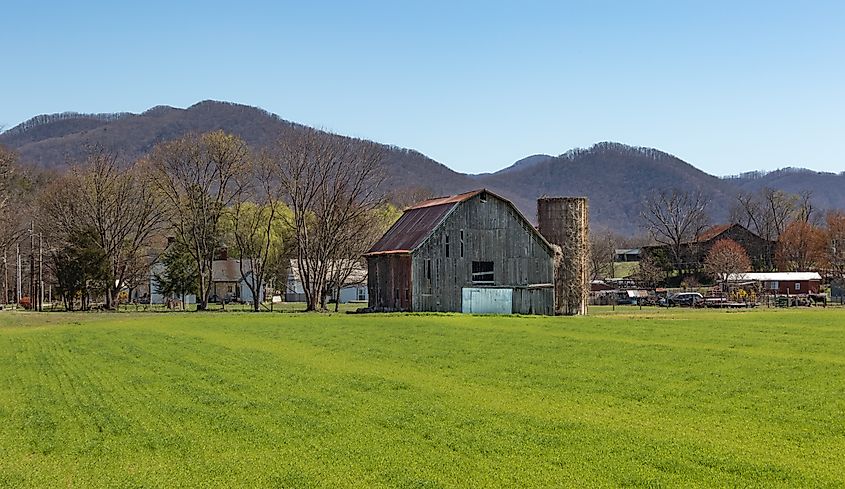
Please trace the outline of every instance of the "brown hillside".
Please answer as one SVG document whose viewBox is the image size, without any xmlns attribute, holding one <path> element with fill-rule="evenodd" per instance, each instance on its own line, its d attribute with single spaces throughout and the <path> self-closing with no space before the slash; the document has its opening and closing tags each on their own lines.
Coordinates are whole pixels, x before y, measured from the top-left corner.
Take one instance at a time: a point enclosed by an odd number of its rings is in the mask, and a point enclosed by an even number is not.
<svg viewBox="0 0 845 489">
<path fill-rule="evenodd" d="M 726 221 L 735 193 L 741 190 L 753 190 L 766 186 L 796 193 L 811 189 L 817 206 L 823 208 L 845 208 L 845 175 L 818 173 L 805 170 L 784 170 L 763 175 L 757 174 L 730 179 L 720 179 L 705 173 L 676 157 L 654 149 L 634 147 L 616 143 L 599 143 L 587 149 L 572 150 L 559 156 L 533 155 L 495 173 L 468 175 L 456 172 L 416 151 L 387 145 L 388 188 L 401 205 L 435 195 L 449 195 L 485 186 L 512 200 L 533 221 L 536 217 L 536 199 L 541 196 L 588 196 L 592 222 L 595 226 L 623 233 L 639 233 L 641 204 L 650 193 L 660 189 L 700 190 L 711 196 L 713 222 Z M 126 158 L 138 158 L 159 143 L 179 137 L 189 132 L 204 132 L 219 129 L 238 135 L 255 148 L 269 145 L 291 131 L 305 130 L 305 126 L 290 122 L 258 108 L 225 102 L 204 101 L 185 109 L 159 106 L 140 114 L 63 114 L 38 116 L 0 135 L 0 144 L 16 149 L 25 163 L 46 168 L 63 168 L 68 162 L 83 159 L 86 143 L 98 143 L 118 151 Z"/>
</svg>

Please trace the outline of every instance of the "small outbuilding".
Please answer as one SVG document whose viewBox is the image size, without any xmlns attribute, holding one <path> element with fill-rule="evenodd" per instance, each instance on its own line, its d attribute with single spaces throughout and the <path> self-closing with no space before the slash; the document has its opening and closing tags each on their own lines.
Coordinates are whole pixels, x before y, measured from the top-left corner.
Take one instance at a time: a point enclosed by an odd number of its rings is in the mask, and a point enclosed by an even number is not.
<svg viewBox="0 0 845 489">
<path fill-rule="evenodd" d="M 223 300 L 227 302 L 235 302 L 251 303 L 253 299 L 253 294 L 246 281 L 241 274 L 241 260 L 237 259 L 227 259 L 214 260 L 212 263 L 212 290 L 211 295 L 216 301 Z M 244 274 L 251 279 L 252 273 L 251 260 L 244 260 L 243 265 Z M 264 283 L 259 288 L 259 301 L 264 302 Z"/>
<path fill-rule="evenodd" d="M 763 292 L 771 294 L 790 295 L 819 294 L 821 282 L 821 276 L 815 272 L 772 272 L 762 273 L 750 272 L 748 273 L 737 273 L 728 275 L 727 282 L 730 283 L 757 282 Z"/>
<path fill-rule="evenodd" d="M 626 249 L 615 249 L 615 254 L 614 261 L 619 262 L 639 262 L 641 259 L 641 252 L 640 248 L 628 248 Z"/>
</svg>

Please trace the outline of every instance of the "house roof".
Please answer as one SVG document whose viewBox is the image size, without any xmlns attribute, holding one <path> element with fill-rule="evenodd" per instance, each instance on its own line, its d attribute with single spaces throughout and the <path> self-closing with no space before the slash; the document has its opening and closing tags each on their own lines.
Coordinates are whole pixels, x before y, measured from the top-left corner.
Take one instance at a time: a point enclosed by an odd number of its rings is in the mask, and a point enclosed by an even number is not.
<svg viewBox="0 0 845 489">
<path fill-rule="evenodd" d="M 240 282 L 242 278 L 240 270 L 240 260 L 236 259 L 229 259 L 227 260 L 214 260 L 212 264 L 212 282 Z M 248 274 L 251 272 L 251 264 L 249 260 L 244 265 L 244 272 Z"/>
<path fill-rule="evenodd" d="M 365 255 L 370 255 L 390 253 L 409 253 L 425 240 L 451 210 L 461 203 L 485 191 L 481 189 L 452 196 L 430 199 L 419 203 L 407 209 L 399 219 Z"/>
<path fill-rule="evenodd" d="M 815 272 L 764 272 L 760 273 L 756 272 L 749 272 L 747 273 L 739 273 L 729 274 L 726 280 L 735 282 L 738 281 L 821 281 L 821 276 Z"/>
<path fill-rule="evenodd" d="M 367 280 L 367 268 L 358 260 L 347 259 L 340 262 L 336 261 L 328 262 L 331 264 L 339 263 L 343 267 L 350 267 L 351 271 L 349 275 L 344 282 L 343 286 L 366 284 Z M 289 276 L 298 282 L 300 281 L 299 268 L 299 259 L 291 259 L 289 262 Z"/>
</svg>

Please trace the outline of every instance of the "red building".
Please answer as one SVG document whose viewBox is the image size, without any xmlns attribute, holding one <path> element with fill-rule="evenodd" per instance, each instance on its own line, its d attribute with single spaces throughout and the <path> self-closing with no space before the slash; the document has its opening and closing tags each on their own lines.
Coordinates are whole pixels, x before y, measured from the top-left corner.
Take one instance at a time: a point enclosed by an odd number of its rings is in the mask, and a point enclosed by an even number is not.
<svg viewBox="0 0 845 489">
<path fill-rule="evenodd" d="M 736 283 L 749 282 L 757 282 L 761 284 L 761 289 L 771 294 L 792 295 L 816 294 L 820 293 L 821 277 L 817 272 L 787 272 L 753 273 L 746 273 L 732 274 L 728 276 L 728 282 Z"/>
</svg>

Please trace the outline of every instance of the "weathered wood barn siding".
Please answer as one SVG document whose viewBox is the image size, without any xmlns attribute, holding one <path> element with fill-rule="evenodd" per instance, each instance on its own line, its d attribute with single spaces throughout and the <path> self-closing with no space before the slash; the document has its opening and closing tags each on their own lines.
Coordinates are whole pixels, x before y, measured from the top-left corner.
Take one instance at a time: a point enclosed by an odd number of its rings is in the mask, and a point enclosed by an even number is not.
<svg viewBox="0 0 845 489">
<path fill-rule="evenodd" d="M 413 291 L 411 276 L 411 256 L 407 254 L 383 254 L 367 257 L 368 269 L 368 282 L 369 302 L 370 306 L 384 310 L 411 311 L 411 298 Z"/>
<path fill-rule="evenodd" d="M 522 314 L 554 315 L 554 291 L 553 287 L 521 287 L 513 289 L 513 312 Z"/>
<path fill-rule="evenodd" d="M 533 287 L 529 289 L 528 285 L 553 284 L 553 252 L 526 220 L 519 215 L 511 204 L 485 191 L 461 203 L 435 228 L 430 236 L 411 254 L 412 311 L 462 311 L 462 288 L 485 286 L 472 283 L 472 261 L 493 262 L 494 283 L 487 286 L 513 287 L 514 312 L 529 314 L 553 314 L 554 300 L 552 287 Z"/>
</svg>

